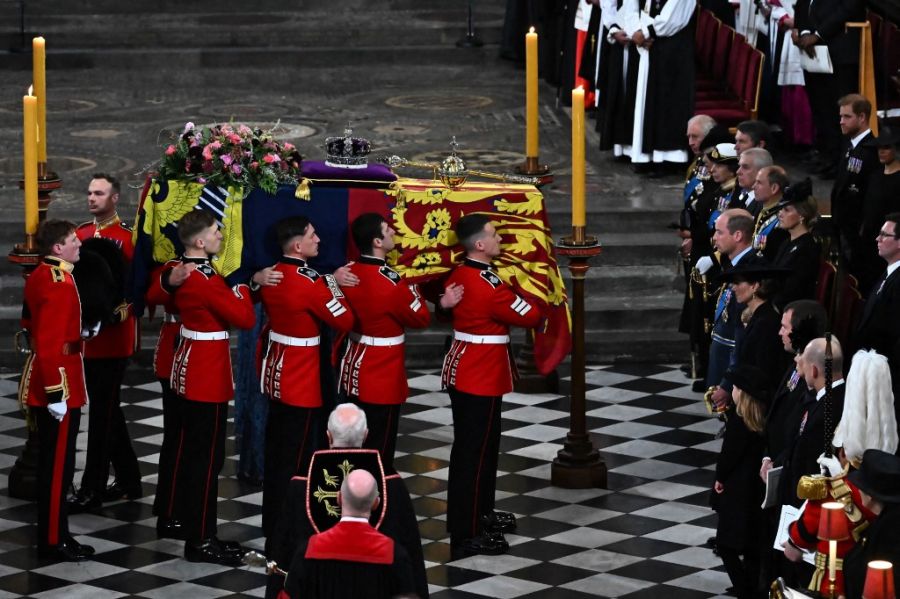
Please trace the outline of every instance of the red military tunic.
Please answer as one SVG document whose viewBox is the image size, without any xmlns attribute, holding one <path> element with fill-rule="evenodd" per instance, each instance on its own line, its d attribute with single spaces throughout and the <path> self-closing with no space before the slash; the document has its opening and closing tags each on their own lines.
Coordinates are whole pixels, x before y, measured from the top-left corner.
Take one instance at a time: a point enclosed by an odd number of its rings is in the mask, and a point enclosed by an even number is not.
<svg viewBox="0 0 900 599">
<path fill-rule="evenodd" d="M 164 308 L 163 322 L 160 329 L 159 338 L 154 353 L 153 364 L 155 374 L 159 379 L 170 379 L 175 350 L 180 336 L 181 319 L 174 298 L 174 292 L 170 292 L 163 284 L 163 277 L 173 268 L 182 262 L 173 258 L 153 271 L 150 278 L 150 285 L 145 296 L 147 305 L 152 306 L 160 306 Z"/>
<path fill-rule="evenodd" d="M 807 550 L 816 549 L 816 571 L 809 585 L 808 590 L 821 593 L 823 597 L 828 596 L 829 583 L 828 570 L 829 541 L 818 539 L 817 535 L 822 507 L 822 503 L 835 501 L 844 504 L 844 510 L 850 522 L 849 526 L 852 533 L 849 539 L 838 541 L 836 554 L 838 558 L 835 581 L 835 596 L 842 595 L 844 591 L 843 568 L 842 560 L 853 547 L 865 529 L 876 517 L 871 511 L 864 507 L 859 490 L 847 479 L 846 472 L 839 476 L 822 480 L 821 483 L 825 489 L 825 499 L 808 499 L 800 518 L 789 526 L 790 541 L 797 547 Z"/>
<path fill-rule="evenodd" d="M 255 315 L 248 287 L 241 284 L 230 290 L 223 278 L 215 272 L 207 259 L 185 257 L 183 261 L 196 263 L 197 267 L 175 293 L 175 305 L 182 316 L 181 339 L 174 357 L 170 382 L 173 390 L 180 396 L 193 401 L 220 403 L 229 401 L 234 395 L 234 386 L 230 355 L 228 329 L 232 326 L 243 329 L 251 329 L 255 323 Z"/>
<path fill-rule="evenodd" d="M 353 325 L 353 315 L 346 300 L 331 276 L 321 276 L 302 259 L 285 256 L 273 267 L 285 276 L 278 285 L 262 287 L 259 292 L 266 311 L 271 329 L 265 357 L 262 364 L 261 383 L 262 392 L 273 400 L 296 407 L 315 408 L 321 406 L 319 342 L 319 322 L 343 332 L 349 331 Z"/>
<path fill-rule="evenodd" d="M 442 371 L 442 383 L 445 388 L 451 386 L 461 392 L 483 396 L 500 396 L 513 390 L 513 363 L 509 351 L 509 326 L 536 328 L 542 318 L 536 307 L 518 295 L 491 270 L 489 265 L 466 257 L 465 262 L 454 270 L 445 285 L 458 284 L 464 287 L 463 298 L 453 310 L 454 340 L 445 358 Z"/>
<path fill-rule="evenodd" d="M 430 314 L 415 285 L 410 286 L 380 258 L 364 256 L 350 268 L 360 279 L 359 285 L 343 289 L 356 320 L 340 369 L 340 384 L 343 391 L 371 404 L 400 404 L 407 400 L 408 388 L 405 367 L 404 327 L 423 328 L 430 322 Z"/>
<path fill-rule="evenodd" d="M 27 279 L 24 290 L 25 306 L 22 325 L 31 332 L 32 352 L 25 366 L 21 388 L 27 390 L 27 406 L 45 407 L 50 403 L 65 400 L 69 408 L 79 408 L 85 404 L 87 395 L 84 379 L 84 368 L 82 359 L 81 308 L 78 292 L 71 272 L 74 265 L 61 259 L 47 256 Z"/>
<path fill-rule="evenodd" d="M 85 344 L 85 358 L 119 358 L 128 357 L 134 354 L 137 348 L 138 340 L 138 324 L 129 304 L 123 313 L 124 319 L 120 322 L 104 325 L 96 336 L 88 340 Z M 115 242 L 122 251 L 129 265 L 133 256 L 132 230 L 119 219 L 117 215 L 112 218 L 101 223 L 94 221 L 83 223 L 77 228 L 76 234 L 80 241 L 94 237 L 109 239 Z"/>
</svg>

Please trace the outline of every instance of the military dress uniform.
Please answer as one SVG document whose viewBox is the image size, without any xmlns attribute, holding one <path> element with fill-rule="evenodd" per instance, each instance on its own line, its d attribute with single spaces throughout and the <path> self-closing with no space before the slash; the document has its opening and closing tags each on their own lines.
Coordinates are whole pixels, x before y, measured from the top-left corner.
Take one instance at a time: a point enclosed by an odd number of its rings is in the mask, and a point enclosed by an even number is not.
<svg viewBox="0 0 900 599">
<path fill-rule="evenodd" d="M 841 254 L 847 262 L 851 273 L 858 278 L 868 273 L 866 258 L 869 254 L 863 248 L 863 244 L 872 244 L 872 239 L 862 239 L 860 235 L 863 224 L 864 205 L 868 200 L 867 193 L 869 181 L 873 172 L 881 167 L 877 153 L 877 149 L 870 141 L 874 136 L 869 132 L 854 147 L 850 139 L 844 139 L 837 174 L 831 195 L 831 204 L 832 218 L 839 237 Z M 871 284 L 871 278 L 864 276 L 862 282 L 864 290 L 868 290 L 866 286 Z"/>
<path fill-rule="evenodd" d="M 84 353 L 85 374 L 90 404 L 87 453 L 84 472 L 82 476 L 80 494 L 88 500 L 90 496 L 101 497 L 106 490 L 110 464 L 114 467 L 117 482 L 130 497 L 142 496 L 140 473 L 137 458 L 131 443 L 120 401 L 121 386 L 128 359 L 136 352 L 138 340 L 137 321 L 129 305 L 121 305 L 118 311 L 122 321 L 103 325 L 96 336 L 86 341 Z M 129 264 L 133 256 L 132 231 L 115 216 L 103 222 L 87 222 L 77 228 L 76 235 L 81 240 L 97 237 L 111 240 L 120 248 Z"/>
<path fill-rule="evenodd" d="M 284 274 L 279 285 L 262 287 L 258 292 L 268 316 L 270 329 L 261 370 L 261 391 L 270 398 L 265 444 L 262 527 L 265 535 L 270 540 L 290 478 L 306 469 L 311 455 L 318 447 L 315 416 L 322 403 L 320 381 L 320 322 L 346 333 L 353 326 L 353 314 L 342 293 L 331 275 L 321 276 L 302 259 L 283 256 L 273 269 Z"/>
<path fill-rule="evenodd" d="M 409 286 L 383 259 L 364 255 L 350 269 L 360 278 L 359 285 L 343 289 L 355 317 L 355 323 L 340 367 L 339 384 L 342 391 L 366 413 L 369 432 L 364 447 L 379 450 L 387 470 L 392 471 L 401 405 L 407 400 L 408 386 L 405 368 L 404 327 L 423 328 L 430 322 L 430 313 L 416 286 Z"/>
<path fill-rule="evenodd" d="M 768 208 L 762 208 L 756 220 L 753 236 L 752 245 L 757 254 L 763 257 L 769 262 L 774 262 L 781 246 L 790 239 L 789 232 L 779 227 L 778 214 L 781 208 L 776 204 Z"/>
<path fill-rule="evenodd" d="M 26 363 L 20 385 L 20 392 L 35 417 L 40 448 L 37 477 L 38 495 L 38 548 L 48 551 L 68 542 L 71 538 L 68 528 L 66 495 L 74 473 L 75 445 L 79 427 L 81 408 L 87 401 L 82 351 L 80 300 L 72 273 L 73 265 L 61 259 L 47 256 L 26 280 L 24 294 L 23 327 L 31 332 L 32 353 Z M 60 423 L 47 410 L 49 404 L 65 401 L 68 410 Z"/>
<path fill-rule="evenodd" d="M 726 209 L 737 208 L 747 209 L 739 197 L 739 191 L 736 178 L 733 178 L 720 185 L 713 198 L 712 205 L 712 209 L 709 213 L 707 225 L 711 236 L 715 228 L 715 222 L 718 218 Z"/>
<path fill-rule="evenodd" d="M 175 462 L 178 466 L 176 476 L 180 489 L 176 511 L 184 518 L 185 534 L 188 541 L 196 543 L 215 537 L 218 476 L 224 462 L 224 447 L 227 419 L 227 402 L 233 397 L 234 387 L 229 346 L 229 327 L 250 328 L 256 322 L 248 286 L 241 284 L 230 290 L 223 278 L 214 271 L 207 258 L 184 257 L 184 262 L 198 265 L 175 293 L 175 306 L 181 315 L 180 339 L 173 360 L 170 382 L 172 388 L 182 400 L 183 416 Z"/>
<path fill-rule="evenodd" d="M 808 584 L 808 590 L 824 597 L 829 596 L 829 575 L 828 571 L 829 541 L 818 539 L 818 533 L 822 504 L 826 502 L 838 502 L 844 504 L 844 511 L 849 521 L 851 537 L 837 542 L 836 561 L 835 596 L 844 595 L 843 559 L 850 551 L 876 516 L 864 506 L 859 489 L 847 479 L 848 469 L 837 477 L 814 476 L 804 476 L 797 488 L 799 498 L 807 502 L 799 519 L 789 525 L 789 542 L 796 547 L 808 551 L 815 549 L 815 572 Z"/>
<path fill-rule="evenodd" d="M 182 412 L 181 401 L 172 388 L 170 382 L 173 361 L 176 347 L 180 337 L 181 319 L 174 298 L 175 290 L 168 283 L 167 277 L 172 269 L 181 264 L 181 259 L 173 259 L 160 266 L 151 274 L 150 285 L 146 294 L 146 302 L 148 306 L 161 306 L 164 310 L 160 332 L 153 358 L 154 372 L 162 387 L 163 409 L 163 438 L 160 449 L 157 489 L 152 512 L 158 517 L 168 519 L 180 519 L 180 515 L 175 513 L 176 499 L 178 488 L 175 476 L 175 459 L 180 439 Z"/>
<path fill-rule="evenodd" d="M 444 361 L 442 371 L 442 386 L 449 390 L 453 419 L 454 439 L 451 453 L 449 473 L 447 525 L 452 541 L 461 541 L 478 535 L 482 530 L 481 518 L 489 516 L 493 512 L 500 433 L 501 396 L 513 390 L 514 364 L 510 353 L 509 330 L 512 325 L 535 329 L 542 318 L 538 308 L 518 295 L 498 277 L 488 264 L 467 257 L 463 264 L 456 268 L 447 280 L 447 285 L 456 284 L 464 286 L 464 297 L 452 311 L 453 341 Z"/>
</svg>

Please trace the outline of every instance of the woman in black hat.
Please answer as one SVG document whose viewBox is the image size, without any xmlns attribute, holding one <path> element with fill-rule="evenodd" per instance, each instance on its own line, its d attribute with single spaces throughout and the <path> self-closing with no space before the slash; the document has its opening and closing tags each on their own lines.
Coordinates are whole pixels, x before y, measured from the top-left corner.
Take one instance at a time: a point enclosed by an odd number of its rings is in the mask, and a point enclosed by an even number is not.
<svg viewBox="0 0 900 599">
<path fill-rule="evenodd" d="M 746 306 L 741 317 L 742 325 L 737 329 L 732 365 L 752 365 L 758 367 L 765 375 L 762 381 L 770 397 L 778 383 L 778 379 L 786 368 L 790 357 L 784 351 L 779 335 L 781 317 L 770 302 L 778 287 L 777 277 L 784 273 L 769 266 L 739 265 L 724 275 L 722 279 L 733 283 L 732 288 L 738 303 Z"/>
<path fill-rule="evenodd" d="M 787 231 L 791 240 L 781 245 L 774 261 L 774 265 L 791 271 L 790 276 L 785 278 L 784 283 L 773 299 L 773 303 L 780 312 L 788 304 L 797 300 L 814 299 L 822 252 L 821 247 L 810 231 L 818 216 L 817 202 L 812 195 L 812 181 L 808 179 L 790 186 L 785 190 L 778 215 L 779 227 Z"/>
<path fill-rule="evenodd" d="M 740 599 L 757 597 L 761 556 L 759 549 L 762 513 L 761 506 L 764 488 L 757 472 L 763 455 L 766 406 L 771 396 L 766 383 L 766 374 L 757 367 L 750 365 L 739 365 L 728 370 L 725 377 L 733 385 L 732 396 L 734 404 L 727 409 L 725 431 L 722 447 L 717 460 L 715 484 L 710 503 L 719 515 L 716 537 L 716 548 L 732 583 L 732 592 Z"/>
<path fill-rule="evenodd" d="M 846 597 L 852 599 L 862 597 L 868 562 L 874 560 L 885 560 L 893 563 L 894 587 L 900 589 L 900 457 L 877 449 L 869 449 L 864 454 L 860 469 L 850 473 L 849 479 L 860 490 L 864 505 L 878 516 L 865 531 L 862 538 L 844 559 L 844 574 Z"/>
</svg>

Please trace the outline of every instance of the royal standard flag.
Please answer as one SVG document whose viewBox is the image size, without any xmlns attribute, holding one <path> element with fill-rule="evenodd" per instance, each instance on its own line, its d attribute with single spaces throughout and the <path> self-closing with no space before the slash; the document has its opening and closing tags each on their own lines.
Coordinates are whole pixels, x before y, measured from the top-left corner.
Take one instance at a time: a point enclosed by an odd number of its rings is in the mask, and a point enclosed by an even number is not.
<svg viewBox="0 0 900 599">
<path fill-rule="evenodd" d="M 398 179 L 387 192 L 395 200 L 391 212 L 394 228 L 399 236 L 399 242 L 388 258 L 401 275 L 415 282 L 425 282 L 437 278 L 442 280 L 454 266 L 462 261 L 464 253 L 453 230 L 456 221 L 466 214 L 482 213 L 490 217 L 501 238 L 502 254 L 493 261 L 500 277 L 518 292 L 538 302 L 547 316 L 544 326 L 534 334 L 535 361 L 539 371 L 545 374 L 553 370 L 571 349 L 571 325 L 564 283 L 555 258 L 554 247 L 541 193 L 532 185 L 480 183 L 468 183 L 455 189 L 448 189 L 439 182 L 408 179 Z"/>
</svg>

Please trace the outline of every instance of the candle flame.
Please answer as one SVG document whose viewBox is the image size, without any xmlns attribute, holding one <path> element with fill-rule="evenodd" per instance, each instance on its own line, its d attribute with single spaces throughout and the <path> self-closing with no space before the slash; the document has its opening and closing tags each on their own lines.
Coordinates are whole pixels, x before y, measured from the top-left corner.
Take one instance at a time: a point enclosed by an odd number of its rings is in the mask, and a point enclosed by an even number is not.
<svg viewBox="0 0 900 599">
<path fill-rule="evenodd" d="M 576 89 L 580 91 L 584 91 L 584 89 L 583 85 L 579 85 Z"/>
<path fill-rule="evenodd" d="M 30 96 L 33 95 L 33 87 L 31 84 L 28 89 L 28 94 L 26 94 Z"/>
<path fill-rule="evenodd" d="M 535 33 L 535 29 L 532 25 L 529 30 L 529 33 L 533 34 Z"/>
</svg>

